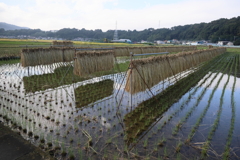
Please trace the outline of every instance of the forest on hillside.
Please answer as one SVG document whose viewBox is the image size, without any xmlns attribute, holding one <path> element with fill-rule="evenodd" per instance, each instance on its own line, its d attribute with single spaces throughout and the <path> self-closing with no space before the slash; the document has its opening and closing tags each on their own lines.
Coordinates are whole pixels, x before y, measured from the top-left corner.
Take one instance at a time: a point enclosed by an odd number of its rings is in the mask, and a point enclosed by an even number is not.
<svg viewBox="0 0 240 160">
<path fill-rule="evenodd" d="M 118 34 L 119 38 L 130 39 L 134 42 L 137 42 L 142 40 L 146 40 L 152 42 L 156 40 L 169 40 L 173 39 L 184 40 L 208 40 L 214 43 L 218 41 L 233 41 L 237 44 L 240 44 L 240 16 L 229 19 L 222 18 L 208 23 L 191 24 L 182 26 L 176 26 L 169 28 L 162 28 L 158 29 L 150 28 L 140 31 L 134 30 L 118 30 Z M 4 30 L 2 27 L 0 30 L 0 36 L 14 36 L 23 35 L 39 37 L 49 37 L 62 38 L 70 40 L 80 37 L 83 38 L 91 38 L 99 40 L 107 39 L 110 40 L 113 38 L 114 30 L 109 30 L 104 33 L 101 29 L 89 30 L 82 28 L 83 29 L 69 28 L 64 28 L 56 32 L 47 31 L 43 31 L 39 29 L 31 29 L 9 30 Z"/>
</svg>

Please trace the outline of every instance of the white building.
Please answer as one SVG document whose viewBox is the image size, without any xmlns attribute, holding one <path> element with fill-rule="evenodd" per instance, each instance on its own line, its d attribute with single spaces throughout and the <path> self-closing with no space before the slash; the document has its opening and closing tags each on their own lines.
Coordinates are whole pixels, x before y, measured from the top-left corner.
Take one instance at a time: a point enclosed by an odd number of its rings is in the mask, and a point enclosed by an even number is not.
<svg viewBox="0 0 240 160">
<path fill-rule="evenodd" d="M 121 43 L 132 43 L 132 41 L 128 39 L 120 39 L 118 40 L 112 40 L 112 42 Z"/>
<path fill-rule="evenodd" d="M 165 42 L 160 40 L 157 40 L 156 43 L 159 44 L 165 44 Z"/>
<path fill-rule="evenodd" d="M 228 42 L 227 45 L 230 46 L 234 46 L 233 42 Z"/>
<path fill-rule="evenodd" d="M 218 45 L 223 46 L 223 45 L 227 45 L 229 41 L 218 41 Z"/>
</svg>

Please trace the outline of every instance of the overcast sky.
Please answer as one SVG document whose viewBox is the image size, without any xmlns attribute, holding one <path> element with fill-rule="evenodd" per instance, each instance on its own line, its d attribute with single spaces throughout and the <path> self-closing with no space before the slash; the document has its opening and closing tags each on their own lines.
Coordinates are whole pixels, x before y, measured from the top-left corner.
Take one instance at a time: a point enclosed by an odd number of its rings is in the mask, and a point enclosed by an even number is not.
<svg viewBox="0 0 240 160">
<path fill-rule="evenodd" d="M 63 28 L 92 29 L 101 29 L 104 31 L 111 29 L 115 29 L 117 20 L 117 28 L 120 30 L 142 30 L 150 28 L 170 28 L 174 26 L 206 22 L 210 22 L 222 18 L 231 18 L 240 16 L 240 0 L 0 0 L 0 22 L 4 22 L 24 27 L 28 27 L 32 29 L 51 30 L 58 30 Z"/>
</svg>

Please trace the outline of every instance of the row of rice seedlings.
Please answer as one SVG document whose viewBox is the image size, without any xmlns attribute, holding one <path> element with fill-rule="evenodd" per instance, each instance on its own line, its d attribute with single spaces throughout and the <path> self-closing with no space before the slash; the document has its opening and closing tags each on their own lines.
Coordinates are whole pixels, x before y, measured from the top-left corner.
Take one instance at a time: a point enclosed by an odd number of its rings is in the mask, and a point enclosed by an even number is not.
<svg viewBox="0 0 240 160">
<path fill-rule="evenodd" d="M 105 81 L 96 82 L 98 83 L 89 84 L 82 86 L 79 87 L 74 90 L 75 94 L 76 105 L 78 106 L 75 106 L 81 108 L 79 107 L 85 106 L 98 100 L 108 96 L 112 95 L 113 91 L 113 83 L 115 83 L 111 80 L 103 80 Z"/>
<path fill-rule="evenodd" d="M 211 102 L 211 101 L 216 90 L 219 85 L 220 82 L 223 76 L 223 73 L 219 79 L 218 79 L 217 83 L 212 91 L 208 100 L 208 104 L 207 105 L 204 109 L 203 112 L 202 112 L 197 120 L 197 121 L 193 127 L 192 127 L 191 131 L 188 135 L 187 140 L 186 138 L 186 143 L 189 143 L 192 139 L 196 131 L 196 130 L 200 124 L 203 118 L 207 112 L 210 106 Z M 228 67 L 229 67 L 230 63 L 229 61 L 227 62 L 225 63 L 227 63 L 227 67 L 222 71 L 225 72 Z"/>
<path fill-rule="evenodd" d="M 36 115 L 36 117 L 39 117 L 40 116 L 39 111 L 40 110 L 35 111 L 37 110 L 34 110 L 34 108 L 24 107 L 28 105 L 28 103 L 25 103 L 25 106 L 23 103 L 22 107 L 17 107 L 18 110 L 22 108 L 24 109 L 24 112 L 22 113 L 18 111 L 14 110 L 14 113 L 18 113 L 21 117 L 25 117 L 25 119 L 31 121 L 29 122 L 33 122 L 35 124 L 37 123 L 35 122 L 34 122 L 33 118 L 33 116 L 28 116 L 31 115 L 29 111 L 33 112 L 34 115 Z M 47 120 L 50 120 L 54 122 L 54 118 L 50 118 L 49 116 L 45 116 Z M 33 105 L 34 103 L 31 99 L 31 104 L 29 105 Z M 20 100 L 25 98 L 18 97 L 20 98 Z M 18 98 L 17 100 L 15 99 L 14 101 L 18 101 Z M 24 130 L 27 130 L 27 128 L 24 128 Z M 37 108 L 41 108 L 43 107 L 39 107 Z M 27 98 L 26 100 L 28 100 Z M 30 103 L 30 100 L 29 101 Z M 35 119 L 36 121 L 36 118 Z"/>
<path fill-rule="evenodd" d="M 56 88 L 62 85 L 69 85 L 73 83 L 80 82 L 86 80 L 91 80 L 91 77 L 81 77 L 77 75 L 73 74 L 73 72 L 74 68 L 73 68 L 72 64 L 68 64 L 61 66 L 63 67 L 55 68 L 57 67 L 54 63 L 54 67 L 53 68 L 52 65 L 45 69 L 52 68 L 55 70 L 51 71 L 54 73 L 48 73 L 41 75 L 33 75 L 28 77 L 24 77 L 23 80 L 25 89 L 27 93 L 32 92 L 43 91 L 50 88 Z M 101 72 L 94 73 L 93 77 L 107 75 L 111 74 L 110 78 L 111 77 L 113 77 L 113 71 L 106 71 L 99 73 Z M 116 74 L 118 75 L 114 75 L 115 79 L 116 82 L 117 80 L 121 74 Z M 30 72 L 35 72 L 35 67 L 32 67 L 28 70 L 30 70 Z M 119 66 L 124 66 L 127 64 L 121 64 Z M 120 71 L 115 71 L 115 73 L 118 73 Z M 39 67 L 38 65 L 37 68 Z"/>
<path fill-rule="evenodd" d="M 211 59 L 225 52 L 227 50 L 224 48 L 219 48 L 215 49 L 201 50 L 198 51 L 181 53 L 162 56 L 156 56 L 143 59 L 139 60 L 133 60 L 131 66 L 134 69 L 128 70 L 127 77 L 127 79 L 132 79 L 128 81 L 127 82 L 126 87 L 126 91 L 131 92 L 131 94 L 137 93 L 137 92 L 146 90 L 149 87 L 151 87 L 155 85 L 161 81 L 169 77 L 176 75 L 176 74 L 191 68 L 197 66 L 201 63 Z M 142 78 L 143 76 L 144 80 L 143 82 Z M 147 85 L 144 83 L 147 82 Z"/>
<path fill-rule="evenodd" d="M 207 79 L 211 77 L 214 71 L 215 70 L 220 69 L 214 76 L 215 77 L 212 77 L 210 82 L 209 82 L 201 92 L 197 98 L 197 100 L 195 104 L 191 107 L 184 117 L 182 117 L 179 123 L 175 126 L 174 130 L 173 135 L 176 135 L 179 130 L 180 130 L 183 125 L 184 121 L 185 123 L 186 121 L 192 114 L 192 113 L 198 105 L 200 102 L 200 101 L 204 95 L 208 88 L 213 82 L 218 75 L 221 69 L 222 69 L 226 66 L 222 65 L 222 64 L 223 63 L 213 63 L 216 65 L 212 65 L 213 70 L 202 82 L 195 90 L 194 92 L 196 92 L 198 88 L 199 87 L 205 83 Z M 222 58 L 218 61 L 220 61 L 225 57 L 220 57 Z"/>
<path fill-rule="evenodd" d="M 193 105 L 193 108 L 192 106 L 186 114 L 185 117 L 181 118 L 182 119 L 178 122 L 173 130 L 174 132 L 171 134 L 176 135 L 177 133 L 181 128 L 186 121 L 191 115 L 194 110 L 198 105 L 201 99 L 205 93 L 207 89 L 206 87 L 200 94 L 197 98 L 197 102 Z M 208 86 L 209 86 L 213 83 L 211 83 L 210 82 Z M 211 82 L 214 80 L 212 78 L 212 81 Z"/>
<path fill-rule="evenodd" d="M 33 92 L 33 93 L 37 91 L 45 90 L 49 88 L 55 88 L 60 86 L 61 85 L 62 85 L 72 84 L 74 79 L 76 81 L 81 81 L 84 79 L 81 79 L 76 76 L 74 77 L 71 71 L 73 71 L 73 67 L 71 66 L 64 66 L 54 70 L 54 73 L 50 73 L 41 75 L 35 75 L 28 77 L 23 77 L 24 86 L 27 93 L 29 92 Z M 61 83 L 63 84 L 60 84 Z"/>
<path fill-rule="evenodd" d="M 235 122 L 236 112 L 235 114 L 236 110 L 236 107 L 234 95 L 236 83 L 236 78 L 238 69 L 237 68 L 239 62 L 240 62 L 239 58 L 240 60 L 240 55 L 236 56 L 235 60 L 234 77 L 234 82 L 232 86 L 231 99 L 231 105 L 232 113 L 230 129 L 229 130 L 227 139 L 225 148 L 223 156 L 223 159 L 225 160 L 229 159 L 230 153 L 230 147 L 232 139 L 233 133 Z"/>
<path fill-rule="evenodd" d="M 159 124 L 158 130 L 162 129 L 162 127 L 164 127 L 167 123 L 169 121 L 173 118 L 176 113 L 176 112 L 182 108 L 180 107 L 181 108 L 177 109 L 178 110 L 174 112 L 169 116 L 168 116 L 167 120 L 164 121 L 164 124 L 160 125 Z M 176 144 L 176 147 L 174 147 L 175 152 L 178 152 L 176 153 L 180 152 L 180 151 L 182 144 L 182 143 L 180 142 Z M 206 73 L 212 68 L 216 67 L 217 63 L 210 63 L 212 64 L 216 64 L 211 66 L 210 66 L 206 68 L 206 70 L 207 68 Z M 159 146 L 163 146 L 164 144 L 163 140 L 161 138 L 159 141 L 159 145 L 158 143 Z M 191 96 L 195 91 L 194 89 L 191 93 Z M 184 101 L 183 102 L 183 103 L 188 101 L 188 99 Z M 172 131 L 173 135 L 175 135 L 174 132 L 174 130 Z M 201 83 L 204 83 L 204 79 L 203 82 Z M 187 83 L 189 83 L 188 81 Z M 179 156 L 178 157 L 179 159 Z"/>
<path fill-rule="evenodd" d="M 174 110 L 174 112 L 168 117 L 171 117 L 167 119 L 170 120 L 171 120 L 172 116 L 173 117 L 178 113 L 184 109 L 185 107 L 189 102 L 191 98 L 197 91 L 199 87 L 203 84 L 204 84 L 205 80 L 209 77 L 211 77 L 209 76 L 207 77 L 206 77 L 202 83 L 196 87 L 195 87 L 193 91 L 191 88 L 192 91 L 186 94 L 189 94 L 188 98 L 186 99 L 179 105 L 180 107 Z M 176 135 L 178 130 L 179 130 L 182 125 L 182 123 L 180 122 L 178 123 L 177 123 L 175 128 L 172 130 L 172 134 L 175 135 Z"/>
<path fill-rule="evenodd" d="M 132 116 L 134 112 L 132 112 L 127 116 Z M 209 67 L 206 67 L 206 69 L 209 69 Z M 140 109 L 139 106 L 138 109 Z M 133 110 L 136 111 L 138 110 Z M 187 85 L 187 82 L 186 83 Z M 184 87 L 183 86 L 183 88 L 184 88 Z"/>
<path fill-rule="evenodd" d="M 51 105 L 55 106 L 55 102 L 53 103 L 46 102 L 45 107 L 36 107 L 42 109 L 43 109 L 42 114 L 43 112 L 45 116 L 43 118 L 50 122 L 50 121 L 54 115 L 54 114 L 58 114 L 58 112 L 54 113 L 54 110 L 51 110 L 50 112 Z M 37 109 L 33 109 L 27 108 L 29 109 L 24 109 L 24 118 L 26 114 L 27 115 L 31 115 L 33 111 L 40 112 L 35 110 Z M 26 133 L 28 133 L 28 130 L 32 132 L 33 128 L 32 123 L 27 124 L 29 122 L 24 120 L 24 122 L 22 122 L 26 124 L 26 126 L 30 125 L 28 126 L 30 127 L 25 127 L 23 128 L 28 128 L 30 129 L 26 129 Z M 45 146 L 50 146 L 48 145 L 53 142 L 52 141 L 51 139 L 54 137 L 50 136 L 52 137 L 45 139 L 45 138 L 43 139 Z M 30 103 L 26 103 L 26 105 L 32 106 L 33 104 L 32 105 L 33 100 L 36 101 L 38 101 L 38 96 L 36 98 L 32 97 L 33 98 L 29 97 L 27 102 L 32 101 L 30 105 Z M 42 125 L 43 129 L 45 129 L 45 127 L 50 129 L 49 130 L 48 133 L 50 134 L 54 134 L 54 131 L 53 132 L 50 130 L 55 130 L 52 127 L 48 125 Z M 52 97 L 53 99 L 54 95 L 54 93 L 49 92 L 52 93 L 46 97 Z M 43 95 L 39 95 L 39 97 L 42 96 L 39 99 L 45 98 L 45 94 Z M 59 94 L 62 98 L 62 90 L 60 90 Z M 60 97 L 56 96 L 58 97 L 55 97 L 59 102 Z M 72 133 L 71 129 L 67 131 L 69 132 Z M 66 134 L 66 136 L 67 138 L 69 134 Z M 45 101 L 41 101 L 42 104 Z M 30 117 L 28 118 L 32 119 L 34 118 Z M 105 104 L 104 107 L 105 109 L 105 106 L 108 104 Z M 37 118 L 35 118 L 35 122 L 36 121 Z M 64 118 L 66 120 L 67 118 L 68 117 Z M 38 122 L 35 124 L 38 125 Z M 74 127 L 74 129 L 76 128 L 78 127 Z M 48 100 L 48 99 L 49 98 L 45 99 Z M 66 112 L 68 111 L 66 110 L 65 110 Z M 10 119 L 12 117 L 11 115 Z M 43 132 L 45 131 L 40 131 Z M 57 93 L 56 91 L 55 93 Z M 26 108 L 25 106 L 24 108 Z M 34 122 L 33 120 L 32 122 Z M 40 115 L 41 117 L 41 114 Z"/>
<path fill-rule="evenodd" d="M 160 94 L 161 96 L 157 95 L 158 102 L 153 98 L 143 103 L 146 105 L 141 105 L 141 104 L 134 110 L 130 113 L 125 116 L 124 119 L 126 126 L 127 126 L 126 131 L 126 137 L 129 142 L 131 142 L 131 139 L 135 139 L 137 135 L 138 137 L 142 132 L 148 128 L 148 126 L 152 124 L 156 119 L 158 117 L 177 99 L 178 99 L 188 90 L 193 86 L 211 69 L 210 64 L 211 66 L 210 62 L 209 65 L 207 65 L 200 69 L 202 71 L 198 71 L 190 76 L 182 79 L 174 85 L 165 90 L 164 92 Z M 167 122 L 171 120 L 176 113 L 174 111 L 173 115 L 169 116 L 162 126 L 161 125 L 161 129 L 165 124 L 166 126 Z M 162 104 L 160 108 L 159 109 L 158 103 Z M 142 120 L 145 120 L 144 124 L 142 124 Z"/>
<path fill-rule="evenodd" d="M 210 131 L 206 140 L 206 143 L 204 143 L 203 148 L 201 152 L 201 156 L 204 157 L 207 155 L 207 152 L 209 148 L 210 142 L 211 141 L 215 131 L 216 131 L 217 127 L 219 123 L 220 118 L 222 111 L 223 99 L 226 87 L 229 81 L 231 70 L 232 72 L 232 68 L 234 63 L 232 61 L 232 57 L 231 58 L 229 56 L 229 59 L 231 59 L 231 61 L 229 63 L 231 64 L 229 73 L 228 74 L 228 78 L 222 90 L 222 93 L 220 98 L 220 102 L 219 109 L 217 113 L 217 118 L 216 118 Z M 224 74 L 226 73 L 226 69 L 225 72 L 222 73 Z"/>
</svg>

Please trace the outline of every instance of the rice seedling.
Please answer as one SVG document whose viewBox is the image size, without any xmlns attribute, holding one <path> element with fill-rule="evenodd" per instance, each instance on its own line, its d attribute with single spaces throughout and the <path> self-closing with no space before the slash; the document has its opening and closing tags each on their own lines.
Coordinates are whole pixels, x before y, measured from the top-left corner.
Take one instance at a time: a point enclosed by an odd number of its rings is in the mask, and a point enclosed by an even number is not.
<svg viewBox="0 0 240 160">
<path fill-rule="evenodd" d="M 165 137 L 161 137 L 163 138 L 158 142 L 158 146 L 162 147 L 166 141 L 166 138 Z"/>
<path fill-rule="evenodd" d="M 147 148 L 148 143 L 148 139 L 144 140 L 144 142 L 143 147 L 146 148 Z"/>
<path fill-rule="evenodd" d="M 176 145 L 175 150 L 176 152 L 180 152 L 181 146 L 182 146 L 182 142 L 179 141 Z"/>
<path fill-rule="evenodd" d="M 180 160 L 181 160 L 181 155 L 179 154 L 177 154 L 177 158 L 175 159 Z"/>
<path fill-rule="evenodd" d="M 166 146 L 164 149 L 164 157 L 167 158 L 168 156 L 168 152 Z"/>
</svg>

